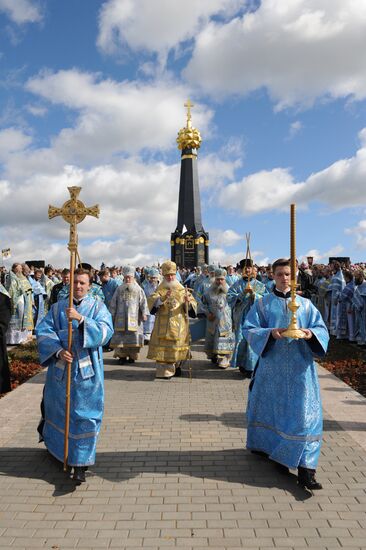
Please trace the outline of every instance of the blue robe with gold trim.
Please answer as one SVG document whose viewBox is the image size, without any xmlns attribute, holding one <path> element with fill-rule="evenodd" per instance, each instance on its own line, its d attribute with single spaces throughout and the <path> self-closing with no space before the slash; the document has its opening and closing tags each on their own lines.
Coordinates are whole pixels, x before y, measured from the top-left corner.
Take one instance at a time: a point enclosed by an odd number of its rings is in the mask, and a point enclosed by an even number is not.
<svg viewBox="0 0 366 550">
<path fill-rule="evenodd" d="M 247 412 L 248 425 L 247 438 L 247 448 L 267 453 L 271 459 L 292 468 L 302 467 L 316 468 L 320 452 L 322 436 L 322 413 L 319 383 L 313 354 L 324 355 L 327 349 L 329 334 L 320 313 L 308 299 L 297 296 L 296 301 L 300 306 L 297 312 L 298 327 L 310 329 L 314 334 L 311 340 L 296 340 L 285 338 L 278 340 L 273 339 L 270 331 L 274 328 L 283 328 L 288 326 L 291 315 L 288 305 L 291 298 L 281 298 L 274 294 L 268 294 L 254 304 L 246 319 L 243 332 L 250 346 L 260 358 L 252 380 L 249 394 Z"/>
<path fill-rule="evenodd" d="M 102 346 L 106 345 L 114 333 L 111 315 L 104 303 L 87 295 L 79 306 L 74 306 L 80 314 L 84 316 L 84 322 L 79 326 L 77 321 L 73 321 L 73 338 L 72 351 L 74 358 L 71 369 L 71 396 L 68 465 L 73 466 L 84 466 L 94 464 L 97 440 L 102 420 L 104 404 L 104 380 Z M 68 348 L 68 321 L 66 316 L 67 300 L 61 300 L 53 305 L 47 315 L 37 327 L 36 332 L 41 364 L 49 367 L 44 392 L 44 404 L 45 420 L 42 434 L 47 450 L 59 460 L 63 462 L 64 446 L 66 368 L 66 363 L 56 357 L 57 351 Z"/>
<path fill-rule="evenodd" d="M 251 348 L 244 337 L 243 328 L 246 317 L 253 303 L 265 294 L 267 294 L 267 290 L 264 284 L 251 277 L 250 284 L 254 293 L 244 293 L 248 283 L 246 278 L 241 278 L 229 288 L 227 296 L 228 303 L 232 309 L 233 323 L 233 327 L 235 331 L 235 346 L 231 361 L 231 368 L 241 367 L 248 371 L 253 372 L 258 359 L 257 355 Z"/>
</svg>

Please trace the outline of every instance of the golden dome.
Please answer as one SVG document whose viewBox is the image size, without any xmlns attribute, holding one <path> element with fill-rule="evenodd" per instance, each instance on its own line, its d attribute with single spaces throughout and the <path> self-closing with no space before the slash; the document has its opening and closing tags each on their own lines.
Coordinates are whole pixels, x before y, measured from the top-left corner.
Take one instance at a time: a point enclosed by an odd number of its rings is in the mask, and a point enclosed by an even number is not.
<svg viewBox="0 0 366 550">
<path fill-rule="evenodd" d="M 202 140 L 200 133 L 198 129 L 192 127 L 191 120 L 191 108 L 193 105 L 189 99 L 185 105 L 187 108 L 187 125 L 179 131 L 177 139 L 178 149 L 182 150 L 187 149 L 197 149 L 200 147 Z"/>
</svg>

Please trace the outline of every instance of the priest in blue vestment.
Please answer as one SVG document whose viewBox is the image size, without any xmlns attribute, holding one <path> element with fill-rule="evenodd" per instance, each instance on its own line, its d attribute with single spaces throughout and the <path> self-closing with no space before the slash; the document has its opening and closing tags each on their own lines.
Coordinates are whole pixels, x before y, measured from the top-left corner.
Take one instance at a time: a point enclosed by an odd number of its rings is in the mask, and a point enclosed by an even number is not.
<svg viewBox="0 0 366 550">
<path fill-rule="evenodd" d="M 357 344 L 361 346 L 366 346 L 366 283 L 363 271 L 359 271 L 355 273 L 355 288 L 353 297 L 352 301 L 355 313 L 355 333 Z"/>
<path fill-rule="evenodd" d="M 104 297 L 104 301 L 107 307 L 109 308 L 110 303 L 114 294 L 116 290 L 120 285 L 116 279 L 111 278 L 110 274 L 110 270 L 107 268 L 105 268 L 99 272 L 99 276 L 101 283 L 101 287 Z"/>
<path fill-rule="evenodd" d="M 41 364 L 48 367 L 42 409 L 43 417 L 38 430 L 49 452 L 59 461 L 63 460 L 64 447 L 66 367 L 67 361 L 72 361 L 71 372 L 71 400 L 69 442 L 68 465 L 74 467 L 74 479 L 78 482 L 85 481 L 85 468 L 95 463 L 96 445 L 103 415 L 104 400 L 103 347 L 113 335 L 113 325 L 111 315 L 104 303 L 88 295 L 91 283 L 90 272 L 80 268 L 75 271 L 74 288 L 74 308 L 69 308 L 68 300 L 61 300 L 52 306 L 49 312 L 36 329 L 37 341 Z M 72 319 L 73 331 L 72 353 L 68 353 L 68 319 Z"/>
<path fill-rule="evenodd" d="M 235 346 L 231 361 L 231 368 L 238 368 L 245 378 L 251 378 L 253 372 L 258 359 L 257 355 L 248 344 L 244 337 L 243 328 L 246 317 L 253 303 L 265 294 L 267 294 L 267 290 L 264 284 L 255 278 L 253 272 L 253 263 L 251 259 L 243 259 L 240 263 L 243 276 L 229 288 L 227 296 L 228 302 L 232 310 L 233 322 L 235 333 Z"/>
<path fill-rule="evenodd" d="M 339 299 L 344 288 L 346 283 L 343 274 L 340 263 L 336 261 L 333 264 L 334 275 L 331 280 L 330 287 L 331 285 L 331 301 L 330 322 L 330 326 L 329 328 L 330 334 L 336 336 L 340 313 L 341 308 Z"/>
<path fill-rule="evenodd" d="M 226 281 L 229 287 L 231 286 L 240 279 L 239 275 L 236 273 L 233 265 L 229 265 L 228 264 L 227 269 Z"/>
<path fill-rule="evenodd" d="M 314 354 L 321 356 L 326 353 L 329 337 L 327 329 L 320 313 L 310 300 L 297 295 L 296 302 L 300 307 L 297 311 L 298 324 L 305 334 L 305 339 L 296 340 L 281 336 L 290 323 L 291 313 L 288 307 L 290 300 L 290 264 L 288 260 L 277 260 L 273 265 L 276 286 L 273 293 L 264 296 L 255 303 L 246 318 L 243 333 L 249 344 L 259 358 L 250 386 L 247 411 L 248 428 L 247 435 L 247 448 L 276 462 L 282 470 L 288 472 L 288 468 L 298 468 L 298 481 L 301 486 L 312 490 L 323 488 L 315 479 L 315 472 L 319 457 L 322 438 L 322 411 L 319 385 L 316 366 L 313 358 Z"/>
</svg>

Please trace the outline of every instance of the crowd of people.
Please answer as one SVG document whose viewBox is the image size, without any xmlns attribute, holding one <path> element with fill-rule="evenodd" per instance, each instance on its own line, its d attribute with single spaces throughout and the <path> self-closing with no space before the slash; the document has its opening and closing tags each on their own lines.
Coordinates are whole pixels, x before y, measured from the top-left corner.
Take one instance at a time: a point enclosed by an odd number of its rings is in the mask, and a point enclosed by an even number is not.
<svg viewBox="0 0 366 550">
<path fill-rule="evenodd" d="M 279 259 L 272 265 L 257 267 L 248 257 L 236 266 L 205 265 L 190 270 L 179 268 L 171 261 L 155 266 L 141 268 L 127 265 L 122 268 L 101 266 L 97 271 L 88 264 L 79 265 L 75 272 L 73 306 L 69 308 L 70 270 L 49 267 L 42 269 L 15 262 L 10 271 L 1 273 L 0 295 L 4 298 L 0 306 L 8 310 L 7 323 L 2 324 L 2 346 L 23 343 L 37 334 L 41 363 L 49 367 L 42 406 L 42 419 L 39 429 L 40 436 L 53 456 L 61 460 L 65 397 L 60 389 L 65 383 L 64 371 L 67 362 L 74 364 L 73 385 L 73 402 L 78 414 L 70 416 L 71 445 L 69 455 L 75 481 L 85 481 L 85 468 L 94 461 L 97 438 L 103 412 L 103 355 L 99 350 L 112 351 L 120 364 L 137 362 L 142 346 L 149 345 L 147 357 L 156 362 L 156 378 L 167 380 L 182 374 L 182 364 L 189 358 L 191 340 L 205 337 L 205 350 L 208 360 L 221 369 L 236 368 L 250 381 L 247 448 L 274 461 L 280 469 L 297 468 L 299 484 L 312 490 L 322 488 L 314 477 L 320 450 L 322 426 L 320 394 L 313 355 L 326 353 L 329 333 L 339 339 L 346 339 L 366 346 L 366 283 L 364 279 L 364 265 L 342 265 L 336 261 L 329 265 L 297 264 L 297 299 L 299 306 L 297 316 L 302 338 L 295 341 L 284 336 L 291 314 L 288 307 L 290 296 L 290 264 L 288 259 Z M 72 351 L 67 349 L 67 325 L 71 320 L 75 337 Z M 8 391 L 8 375 L 2 375 L 0 391 Z M 6 348 L 0 371 L 5 372 Z M 85 400 L 93 387 L 93 400 Z M 291 415 L 294 406 L 301 412 Z"/>
</svg>

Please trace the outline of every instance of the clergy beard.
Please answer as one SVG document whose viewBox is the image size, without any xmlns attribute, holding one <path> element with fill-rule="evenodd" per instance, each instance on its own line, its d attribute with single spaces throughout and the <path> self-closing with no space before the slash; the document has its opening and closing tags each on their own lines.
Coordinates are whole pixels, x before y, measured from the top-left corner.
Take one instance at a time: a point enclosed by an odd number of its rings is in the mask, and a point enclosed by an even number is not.
<svg viewBox="0 0 366 550">
<path fill-rule="evenodd" d="M 158 288 L 159 284 L 159 282 L 157 281 L 149 281 L 149 285 L 155 290 Z"/>
<path fill-rule="evenodd" d="M 228 290 L 228 286 L 226 282 L 223 283 L 218 285 L 215 281 L 212 286 L 213 291 L 215 294 L 219 294 L 224 293 L 222 294 L 227 294 Z"/>
<path fill-rule="evenodd" d="M 133 289 L 135 285 L 135 282 L 130 282 L 132 283 L 123 283 L 121 286 L 123 291 L 126 290 L 129 292 L 131 292 Z"/>
<path fill-rule="evenodd" d="M 164 279 L 162 285 L 163 283 L 163 287 L 169 290 L 171 290 L 178 287 L 180 283 L 176 280 L 170 281 L 166 281 L 168 280 Z"/>
</svg>

